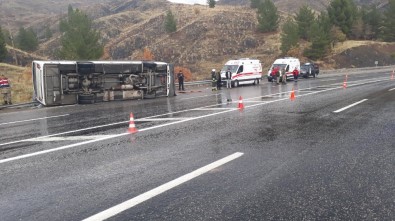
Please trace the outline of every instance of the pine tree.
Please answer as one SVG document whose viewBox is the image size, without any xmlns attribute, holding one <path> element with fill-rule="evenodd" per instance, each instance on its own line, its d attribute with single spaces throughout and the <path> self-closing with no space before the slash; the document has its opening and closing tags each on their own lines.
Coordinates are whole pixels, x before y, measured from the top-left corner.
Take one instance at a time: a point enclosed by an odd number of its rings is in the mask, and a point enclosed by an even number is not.
<svg viewBox="0 0 395 221">
<path fill-rule="evenodd" d="M 364 24 L 364 38 L 371 39 L 377 39 L 379 35 L 380 31 L 380 27 L 382 22 L 382 17 L 381 12 L 379 12 L 376 6 L 373 6 L 369 7 L 363 7 L 360 12 L 362 20 Z"/>
<path fill-rule="evenodd" d="M 384 15 L 382 27 L 382 32 L 381 37 L 382 37 L 384 41 L 391 42 L 395 41 L 395 0 L 389 0 L 388 7 L 384 13 Z"/>
<path fill-rule="evenodd" d="M 264 0 L 264 2 L 260 4 L 259 5 L 257 13 L 258 21 L 258 30 L 264 33 L 268 32 L 275 31 L 278 29 L 279 19 L 278 11 L 276 7 L 272 1 L 270 0 Z"/>
<path fill-rule="evenodd" d="M 315 16 L 313 12 L 307 5 L 303 5 L 299 10 L 300 11 L 296 14 L 295 19 L 298 26 L 299 37 L 305 40 L 309 40 L 309 37 L 310 29 L 314 21 L 315 17 Z"/>
<path fill-rule="evenodd" d="M 216 1 L 214 0 L 207 0 L 207 5 L 208 3 L 209 8 L 214 8 L 216 4 Z"/>
<path fill-rule="evenodd" d="M 298 26 L 295 22 L 294 20 L 289 18 L 282 26 L 281 40 L 281 44 L 280 48 L 283 54 L 287 54 L 288 51 L 293 47 L 297 46 L 298 44 L 299 37 L 298 30 Z"/>
<path fill-rule="evenodd" d="M 5 37 L 1 28 L 0 26 L 0 61 L 2 61 L 6 58 L 7 54 L 6 44 L 5 39 Z"/>
<path fill-rule="evenodd" d="M 22 27 L 21 27 L 16 38 L 16 43 L 17 47 L 25 51 L 29 51 L 30 52 L 35 51 L 38 47 L 38 39 L 36 33 L 30 28 L 27 30 Z"/>
<path fill-rule="evenodd" d="M 166 14 L 165 21 L 165 29 L 167 33 L 171 33 L 176 31 L 177 29 L 176 21 L 174 16 L 171 10 L 168 10 Z"/>
<path fill-rule="evenodd" d="M 89 59 L 96 59 L 100 58 L 103 54 L 104 49 L 101 43 L 99 43 L 100 37 L 99 32 L 93 29 L 92 24 L 92 20 L 84 13 L 78 9 L 74 10 L 70 5 L 68 11 L 68 15 L 67 19 L 60 22 L 60 29 L 63 33 L 61 40 L 61 48 L 58 52 L 58 56 L 62 59 L 78 60 Z"/>
<path fill-rule="evenodd" d="M 315 20 L 311 27 L 311 47 L 307 49 L 304 51 L 304 55 L 309 58 L 315 60 L 321 58 L 323 58 L 330 50 L 330 36 L 327 34 L 330 33 L 330 29 L 332 28 L 329 17 L 326 13 L 322 12 L 320 16 Z"/>
<path fill-rule="evenodd" d="M 340 28 L 348 37 L 351 36 L 351 30 L 354 23 L 356 19 L 357 8 L 353 1 L 351 0 L 332 0 L 332 1 L 328 7 L 327 10 L 331 23 L 336 26 L 340 27 Z"/>
</svg>

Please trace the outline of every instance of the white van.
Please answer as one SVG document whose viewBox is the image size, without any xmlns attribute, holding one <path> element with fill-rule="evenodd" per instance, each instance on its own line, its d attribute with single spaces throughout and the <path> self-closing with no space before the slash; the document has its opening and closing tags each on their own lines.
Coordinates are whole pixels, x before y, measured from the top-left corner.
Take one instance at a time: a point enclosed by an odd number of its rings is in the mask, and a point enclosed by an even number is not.
<svg viewBox="0 0 395 221">
<path fill-rule="evenodd" d="M 287 79 L 293 79 L 293 72 L 295 68 L 297 69 L 300 74 L 300 62 L 298 58 L 290 57 L 283 57 L 285 58 L 276 59 L 268 71 L 267 77 L 269 82 L 271 82 L 273 79 L 274 78 L 270 75 L 274 67 L 284 68 L 287 76 Z"/>
<path fill-rule="evenodd" d="M 221 78 L 223 82 L 226 82 L 226 71 L 229 69 L 232 73 L 232 79 L 231 77 L 232 86 L 237 87 L 242 84 L 258 84 L 262 77 L 262 66 L 259 60 L 255 59 L 243 58 L 241 58 L 237 60 L 230 60 L 225 64 L 221 70 Z"/>
</svg>

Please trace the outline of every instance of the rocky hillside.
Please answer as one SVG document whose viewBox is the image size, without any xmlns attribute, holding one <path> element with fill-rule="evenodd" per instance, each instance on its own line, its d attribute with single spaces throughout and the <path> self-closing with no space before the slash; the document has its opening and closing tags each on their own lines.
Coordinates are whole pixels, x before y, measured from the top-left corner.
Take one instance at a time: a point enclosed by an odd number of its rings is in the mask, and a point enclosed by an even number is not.
<svg viewBox="0 0 395 221">
<path fill-rule="evenodd" d="M 145 47 L 149 48 L 157 60 L 161 60 L 174 63 L 175 65 L 190 68 L 196 79 L 205 78 L 212 68 L 220 68 L 226 60 L 244 57 L 257 58 L 261 60 L 266 68 L 279 54 L 279 33 L 262 34 L 257 32 L 257 23 L 255 11 L 249 8 L 249 3 L 242 5 L 245 0 L 220 0 L 218 6 L 212 9 L 201 5 L 193 5 L 173 4 L 164 0 L 103 0 L 99 1 L 91 0 L 29 0 L 1 0 L 0 16 L 2 20 L 5 1 L 9 10 L 18 7 L 26 12 L 14 16 L 14 21 L 19 16 L 23 18 L 19 24 L 24 24 L 24 27 L 32 27 L 39 32 L 48 25 L 54 33 L 53 37 L 42 41 L 39 50 L 34 53 L 49 59 L 56 59 L 55 51 L 59 46 L 58 22 L 67 10 L 67 2 L 84 10 L 94 19 L 95 28 L 101 32 L 107 55 L 102 59 L 137 59 Z M 324 9 L 328 4 L 329 0 L 276 0 L 275 3 L 280 10 L 283 18 L 298 10 L 300 4 L 308 4 L 318 11 Z M 337 55 L 330 56 L 323 61 L 319 61 L 323 67 L 334 68 L 332 67 L 371 66 L 372 61 L 358 62 L 353 62 L 354 56 L 345 57 L 350 61 L 346 64 L 335 58 L 348 50 L 353 50 L 359 47 L 369 48 L 374 46 L 370 44 L 353 44 L 347 49 L 339 50 Z M 163 25 L 166 9 L 171 9 L 177 20 L 177 32 L 170 34 L 166 33 Z M 382 63 L 389 64 L 394 61 L 389 52 L 382 47 L 376 47 L 377 50 L 361 50 L 365 53 L 375 52 L 378 57 L 386 57 Z M 384 6 L 386 1 L 370 0 L 358 0 L 358 4 L 376 3 Z M 373 56 L 359 56 L 360 59 L 373 59 Z M 384 48 L 395 49 L 391 43 Z M 306 45 L 302 43 L 301 50 Z M 34 14 L 31 10 L 37 10 Z"/>
</svg>

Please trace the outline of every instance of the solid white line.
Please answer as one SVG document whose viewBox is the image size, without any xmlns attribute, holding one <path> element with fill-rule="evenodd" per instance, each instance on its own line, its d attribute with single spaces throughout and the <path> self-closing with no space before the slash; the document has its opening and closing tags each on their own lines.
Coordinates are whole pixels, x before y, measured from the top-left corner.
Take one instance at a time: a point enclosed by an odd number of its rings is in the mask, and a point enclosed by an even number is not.
<svg viewBox="0 0 395 221">
<path fill-rule="evenodd" d="M 87 130 L 95 129 L 104 127 L 111 126 L 115 125 L 128 123 L 130 121 L 122 121 L 124 122 L 119 122 L 103 125 L 91 127 L 85 128 L 80 129 L 71 131 L 64 132 L 48 135 L 37 137 L 35 139 L 51 137 L 55 136 L 68 134 L 72 133 L 79 132 Z M 18 143 L 22 142 L 26 142 L 30 140 L 35 138 L 29 138 L 27 139 L 19 140 L 6 143 L 1 143 L 0 146 L 1 146 Z"/>
<path fill-rule="evenodd" d="M 182 184 L 193 179 L 210 171 L 225 164 L 238 158 L 243 155 L 243 153 L 237 152 L 233 154 L 212 163 L 198 169 L 194 171 L 162 185 L 146 192 L 124 202 L 110 208 L 94 215 L 83 220 L 84 221 L 99 221 L 107 219 L 150 199 L 169 190 Z"/>
<path fill-rule="evenodd" d="M 340 80 L 337 78 L 330 78 L 328 79 L 319 79 L 319 81 L 323 82 L 327 81 Z"/>
<path fill-rule="evenodd" d="M 388 91 L 392 91 L 395 90 L 395 88 L 391 88 L 393 89 L 389 89 Z"/>
<path fill-rule="evenodd" d="M 94 135 L 90 136 L 78 136 L 60 137 L 54 137 L 36 138 L 28 139 L 27 141 L 36 142 L 40 142 L 57 141 L 66 141 L 83 140 L 89 140 L 98 139 L 106 137 L 108 138 L 112 138 L 113 135 Z"/>
<path fill-rule="evenodd" d="M 116 135 L 109 135 L 108 137 L 104 137 L 97 139 L 73 144 L 51 149 L 46 150 L 28 154 L 18 156 L 0 160 L 0 164 L 21 159 L 27 158 L 48 153 L 80 146 L 87 144 L 105 140 L 127 135 L 131 135 L 128 132 Z M 140 132 L 145 131 L 146 131 L 163 127 L 180 123 L 194 120 L 212 116 L 220 114 L 227 112 L 233 111 L 235 110 L 226 110 L 228 111 L 224 111 L 206 115 L 201 116 L 193 118 L 189 118 L 184 120 L 170 122 L 170 123 L 163 124 L 150 127 L 137 130 Z"/>
<path fill-rule="evenodd" d="M 29 154 L 19 156 L 0 160 L 0 164 L 3 163 L 25 158 L 57 151 L 95 142 L 114 138 L 126 135 L 129 135 L 129 133 L 122 133 L 122 134 L 111 136 L 107 138 L 105 137 L 99 139 L 86 141 L 84 142 L 74 144 L 56 148 Z M 231 109 L 219 112 L 188 119 L 177 121 L 172 122 L 151 127 L 147 128 L 139 129 L 140 132 L 163 127 L 176 124 L 194 120 L 212 116 L 237 110 L 239 109 Z M 277 102 L 290 99 L 287 97 L 285 98 L 279 99 L 271 101 L 267 101 L 266 103 L 261 103 L 250 105 L 245 107 L 245 109 L 263 105 Z M 299 95 L 295 97 L 300 97 L 320 93 L 337 89 L 344 88 L 341 86 L 336 87 L 323 90 L 317 91 L 307 94 Z M 171 114 L 185 112 L 189 111 L 194 109 L 189 109 L 185 110 L 153 116 L 152 117 L 165 116 Z M 388 80 L 383 78 L 383 80 L 379 80 L 359 83 L 353 85 L 361 85 L 369 83 L 373 83 Z M 124 122 L 120 122 L 101 126 L 97 126 L 97 128 L 112 125 L 129 122 L 128 120 Z M 41 137 L 48 137 L 55 136 L 61 134 L 66 134 L 72 132 L 66 132 L 62 133 L 45 136 Z M 24 139 L 20 141 L 12 142 L 4 144 L 0 144 L 0 146 L 3 145 L 25 141 Z M 253 97 L 244 100 L 261 98 L 266 96 Z M 218 104 L 213 105 L 209 105 L 205 107 L 219 106 Z M 77 130 L 78 131 L 88 130 L 88 128 Z M 286 92 L 282 92 L 277 94 L 289 93 L 290 91 Z"/>
<path fill-rule="evenodd" d="M 179 117 L 181 118 L 148 118 L 140 119 L 136 119 L 133 121 L 140 122 L 155 121 L 167 121 L 182 120 L 188 119 L 190 118 L 185 118 Z"/>
<path fill-rule="evenodd" d="M 40 155 L 57 151 L 74 147 L 79 146 L 86 144 L 93 143 L 99 141 L 106 140 L 112 138 L 123 136 L 128 134 L 130 133 L 122 133 L 124 134 L 112 135 L 108 137 L 105 137 L 93 140 L 85 141 L 86 142 L 77 143 L 60 147 L 46 150 L 32 153 L 4 159 L 0 160 L 0 164 L 8 162 L 26 158 L 34 156 Z"/>
<path fill-rule="evenodd" d="M 4 123 L 0 123 L 0 127 L 2 125 L 14 124 L 24 122 L 26 122 L 40 120 L 54 118 L 66 116 L 70 115 L 69 114 L 66 114 L 62 115 L 54 116 L 46 117 L 38 118 L 25 120 L 10 122 Z"/>
<path fill-rule="evenodd" d="M 198 96 L 186 98 L 182 98 L 178 100 L 186 100 L 198 98 L 207 97 L 221 95 L 223 94 L 211 94 L 213 95 L 208 95 Z"/>
<path fill-rule="evenodd" d="M 347 106 L 342 108 L 335 111 L 334 112 L 334 113 L 338 113 L 343 111 L 352 107 L 368 100 L 369 99 L 364 99 L 360 101 L 359 101 Z"/>
<path fill-rule="evenodd" d="M 218 110 L 233 110 L 238 108 L 195 108 L 197 109 L 193 109 L 191 110 L 203 111 Z"/>
<path fill-rule="evenodd" d="M 269 101 L 254 101 L 250 100 L 246 100 L 242 102 L 245 103 L 265 103 Z"/>
</svg>

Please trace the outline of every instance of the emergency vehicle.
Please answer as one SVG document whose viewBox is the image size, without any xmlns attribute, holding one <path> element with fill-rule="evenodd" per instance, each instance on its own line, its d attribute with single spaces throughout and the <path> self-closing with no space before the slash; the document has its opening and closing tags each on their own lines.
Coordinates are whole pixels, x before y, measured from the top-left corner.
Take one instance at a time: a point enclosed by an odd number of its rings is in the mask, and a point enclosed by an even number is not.
<svg viewBox="0 0 395 221">
<path fill-rule="evenodd" d="M 227 61 L 221 70 L 221 76 L 222 82 L 226 83 L 226 73 L 229 69 L 232 72 L 231 83 L 233 87 L 237 87 L 242 84 L 259 84 L 260 81 L 262 77 L 262 66 L 259 60 L 255 59 L 243 58 L 241 58 L 237 60 L 231 60 Z"/>
<path fill-rule="evenodd" d="M 33 61 L 32 65 L 33 87 L 34 91 L 33 98 L 45 106 L 72 104 L 78 103 L 83 104 L 105 101 L 135 99 L 154 98 L 158 96 L 174 96 L 175 92 L 174 73 L 174 65 L 163 62 L 153 61 Z"/>
<path fill-rule="evenodd" d="M 290 57 L 283 57 L 285 58 L 280 58 L 275 60 L 272 65 L 268 71 L 267 77 L 269 82 L 273 81 L 273 77 L 271 74 L 273 69 L 277 67 L 282 68 L 284 68 L 285 71 L 287 76 L 287 79 L 293 79 L 293 72 L 295 68 L 297 69 L 300 74 L 300 62 L 298 58 Z"/>
</svg>

